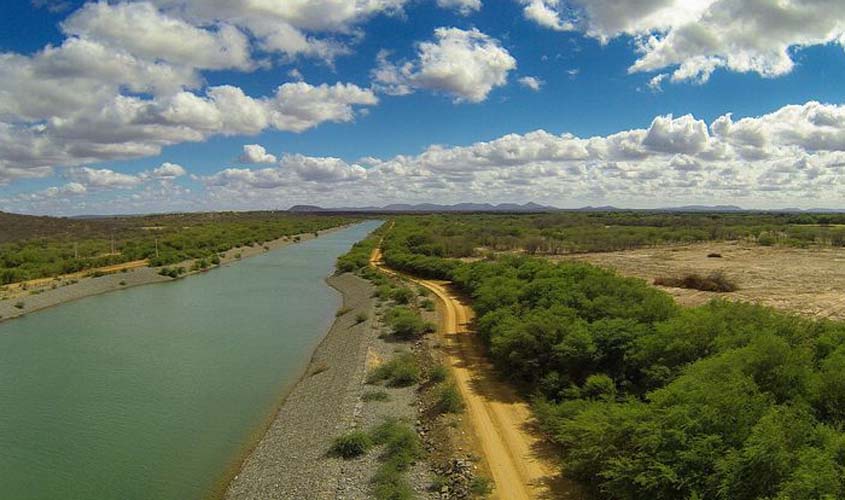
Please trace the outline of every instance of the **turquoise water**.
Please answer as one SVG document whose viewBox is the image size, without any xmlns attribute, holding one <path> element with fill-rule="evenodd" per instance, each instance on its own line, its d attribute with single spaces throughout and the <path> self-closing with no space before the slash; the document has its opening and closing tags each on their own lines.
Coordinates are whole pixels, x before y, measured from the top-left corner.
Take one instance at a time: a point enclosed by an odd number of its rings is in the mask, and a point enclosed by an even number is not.
<svg viewBox="0 0 845 500">
<path fill-rule="evenodd" d="M 80 300 L 0 324 L 0 497 L 19 500 L 38 499 L 199 499 L 212 493 L 275 408 L 281 394 L 295 382 L 333 320 L 341 297 L 323 281 L 332 272 L 335 258 L 378 226 L 378 222 L 367 222 L 311 240 L 283 248 L 211 272 L 170 283 L 144 286 Z"/>
</svg>

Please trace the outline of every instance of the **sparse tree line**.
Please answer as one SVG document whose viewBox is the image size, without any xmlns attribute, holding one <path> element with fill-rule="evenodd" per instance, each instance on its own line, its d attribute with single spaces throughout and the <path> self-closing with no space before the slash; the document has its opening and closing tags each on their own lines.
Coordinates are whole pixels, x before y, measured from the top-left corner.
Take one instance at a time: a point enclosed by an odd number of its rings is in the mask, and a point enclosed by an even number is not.
<svg viewBox="0 0 845 500">
<path fill-rule="evenodd" d="M 584 485 L 598 499 L 774 499 L 845 498 L 845 323 L 809 320 L 755 305 L 717 301 L 696 308 L 682 309 L 667 295 L 637 279 L 623 277 L 587 264 L 550 262 L 525 256 L 504 256 L 468 263 L 444 258 L 430 251 L 441 235 L 470 234 L 477 230 L 462 217 L 399 218 L 383 245 L 388 265 L 423 276 L 450 279 L 472 297 L 479 331 L 496 365 L 530 397 L 545 433 L 559 446 L 564 472 Z"/>
<path fill-rule="evenodd" d="M 192 259 L 214 260 L 218 254 L 234 248 L 259 245 L 286 236 L 319 231 L 354 221 L 349 217 L 289 215 L 268 212 L 245 214 L 195 214 L 122 218 L 118 221 L 109 219 L 99 222 L 93 219 L 82 226 L 72 220 L 67 223 L 79 231 L 73 234 L 59 233 L 55 236 L 19 240 L 0 244 L 0 285 L 33 279 L 77 272 L 147 258 L 152 266 L 164 266 Z"/>
<path fill-rule="evenodd" d="M 661 245 L 716 241 L 740 240 L 765 246 L 780 245 L 803 247 L 814 245 L 845 246 L 845 216 L 814 214 L 791 215 L 787 214 L 672 214 L 620 212 L 606 213 L 566 213 L 523 215 L 459 214 L 407 217 L 402 220 L 416 220 L 415 224 L 404 224 L 413 234 L 407 234 L 406 247 L 415 256 L 448 257 L 453 258 L 480 257 L 490 253 L 522 252 L 530 254 L 556 255 L 574 253 L 615 251 Z"/>
</svg>

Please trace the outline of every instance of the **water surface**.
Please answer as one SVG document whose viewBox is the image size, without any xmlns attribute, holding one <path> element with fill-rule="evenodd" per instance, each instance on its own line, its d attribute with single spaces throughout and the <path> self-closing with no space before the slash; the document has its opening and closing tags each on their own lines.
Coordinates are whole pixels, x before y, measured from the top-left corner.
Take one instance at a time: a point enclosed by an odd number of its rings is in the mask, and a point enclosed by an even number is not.
<svg viewBox="0 0 845 500">
<path fill-rule="evenodd" d="M 379 224 L 366 222 L 319 238 L 283 248 L 197 276 L 170 283 L 143 286 L 80 300 L 0 324 L 0 497 L 19 500 L 38 499 L 199 499 L 211 493 L 276 407 L 280 395 L 295 382 L 332 321 L 341 297 L 323 281 L 332 272 L 335 259 Z"/>
</svg>

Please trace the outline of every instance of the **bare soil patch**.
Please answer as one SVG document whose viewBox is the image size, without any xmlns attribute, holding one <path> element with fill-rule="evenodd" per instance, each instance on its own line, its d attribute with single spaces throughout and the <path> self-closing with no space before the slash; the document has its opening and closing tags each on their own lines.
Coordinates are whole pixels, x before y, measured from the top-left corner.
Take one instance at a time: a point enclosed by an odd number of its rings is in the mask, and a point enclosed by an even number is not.
<svg viewBox="0 0 845 500">
<path fill-rule="evenodd" d="M 720 271 L 738 286 L 738 291 L 719 293 L 669 287 L 658 287 L 673 295 L 680 304 L 694 306 L 716 298 L 753 302 L 813 317 L 845 320 L 845 248 L 815 248 L 803 249 L 783 247 L 765 247 L 739 242 L 719 242 L 602 253 L 595 253 L 550 257 L 554 260 L 583 261 L 614 269 L 624 275 L 639 277 L 651 283 L 660 276 L 679 276 L 691 273 L 706 275 Z M 707 257 L 712 254 L 720 254 L 720 258 Z"/>
</svg>

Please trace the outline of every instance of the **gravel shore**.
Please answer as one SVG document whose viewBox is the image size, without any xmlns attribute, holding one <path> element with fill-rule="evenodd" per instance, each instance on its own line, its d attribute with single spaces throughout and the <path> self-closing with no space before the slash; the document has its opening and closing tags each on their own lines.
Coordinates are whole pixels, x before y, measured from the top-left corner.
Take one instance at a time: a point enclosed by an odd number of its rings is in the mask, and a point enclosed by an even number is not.
<svg viewBox="0 0 845 500">
<path fill-rule="evenodd" d="M 369 430 L 388 419 L 399 419 L 413 426 L 419 422 L 419 385 L 397 388 L 368 384 L 366 380 L 369 369 L 395 356 L 397 352 L 415 349 L 415 342 L 398 342 L 384 335 L 386 328 L 380 318 L 391 305 L 372 298 L 374 286 L 351 273 L 329 278 L 328 282 L 344 295 L 343 311 L 323 341 L 317 349 L 305 374 L 284 401 L 268 430 L 250 455 L 245 460 L 239 473 L 231 482 L 225 495 L 225 499 L 333 499 L 356 500 L 373 499 L 371 481 L 380 465 L 380 451 L 376 450 L 351 460 L 330 456 L 328 452 L 335 438 L 354 429 Z M 421 459 L 405 473 L 416 498 L 439 498 L 428 490 L 432 482 L 430 464 Z M 364 393 L 381 390 L 389 394 L 386 401 L 365 401 Z M 364 312 L 368 319 L 359 323 L 356 317 Z"/>
<path fill-rule="evenodd" d="M 174 279 L 157 274 L 161 268 L 143 267 L 97 277 L 58 278 L 44 285 L 13 293 L 0 291 L 0 322 L 18 317 L 33 312 L 86 297 L 142 285 L 170 281 Z M 311 232 L 292 237 L 283 237 L 260 245 L 232 249 L 220 255 L 221 266 L 301 241 L 315 238 Z M 166 267 L 184 267 L 189 269 L 194 261 L 187 261 L 182 263 Z M 336 228 L 320 231 L 321 235 L 348 227 L 341 226 Z"/>
<path fill-rule="evenodd" d="M 361 412 L 361 393 L 365 376 L 368 342 L 372 328 L 370 320 L 358 323 L 356 317 L 360 311 L 372 317 L 373 304 L 372 285 L 350 273 L 329 278 L 328 283 L 343 293 L 343 314 L 339 316 L 326 337 L 316 350 L 305 374 L 285 399 L 266 433 L 243 464 L 240 472 L 229 485 L 225 498 L 236 499 L 310 499 L 335 498 L 345 465 L 341 459 L 328 457 L 326 453 L 334 437 L 355 425 L 356 418 Z M 345 498 L 366 498 L 365 491 L 359 495 L 351 495 Z"/>
</svg>

